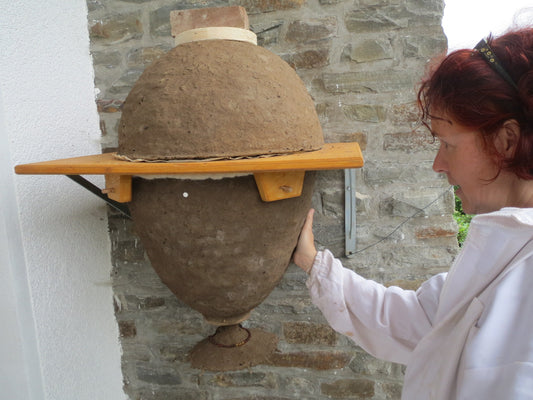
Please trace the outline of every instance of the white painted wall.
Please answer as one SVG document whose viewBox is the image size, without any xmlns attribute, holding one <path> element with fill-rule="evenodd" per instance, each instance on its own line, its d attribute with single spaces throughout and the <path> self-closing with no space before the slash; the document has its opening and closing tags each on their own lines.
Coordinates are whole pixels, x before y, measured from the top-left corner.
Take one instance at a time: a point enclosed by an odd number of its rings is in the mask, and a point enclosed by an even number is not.
<svg viewBox="0 0 533 400">
<path fill-rule="evenodd" d="M 104 203 L 95 196 L 63 176 L 20 176 L 13 173 L 15 164 L 99 153 L 99 128 L 94 96 L 93 74 L 89 48 L 86 0 L 0 0 L 0 156 L 0 395 L 1 399 L 89 400 L 126 399 L 122 386 L 118 330 L 113 311 L 110 277 L 110 248 Z M 101 179 L 96 177 L 93 181 L 101 185 Z"/>
</svg>

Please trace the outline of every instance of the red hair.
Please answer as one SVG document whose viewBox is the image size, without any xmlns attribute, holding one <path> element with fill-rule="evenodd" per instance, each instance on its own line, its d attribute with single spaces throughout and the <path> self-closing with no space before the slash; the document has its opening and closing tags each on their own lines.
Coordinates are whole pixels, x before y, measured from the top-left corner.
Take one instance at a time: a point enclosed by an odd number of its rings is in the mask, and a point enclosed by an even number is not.
<svg viewBox="0 0 533 400">
<path fill-rule="evenodd" d="M 514 155 L 509 159 L 501 159 L 501 165 L 523 179 L 533 179 L 533 28 L 525 28 L 509 32 L 497 38 L 488 37 L 487 42 L 499 59 L 503 67 L 518 87 L 514 88 L 495 71 L 490 66 L 476 50 L 458 50 L 449 54 L 437 65 L 430 69 L 429 76 L 422 81 L 418 94 L 418 102 L 422 115 L 422 123 L 428 127 L 432 112 L 439 111 L 459 124 L 481 133 L 487 146 L 487 151 L 495 152 L 492 138 L 507 120 L 513 119 L 517 121 L 520 127 L 520 139 Z"/>
</svg>

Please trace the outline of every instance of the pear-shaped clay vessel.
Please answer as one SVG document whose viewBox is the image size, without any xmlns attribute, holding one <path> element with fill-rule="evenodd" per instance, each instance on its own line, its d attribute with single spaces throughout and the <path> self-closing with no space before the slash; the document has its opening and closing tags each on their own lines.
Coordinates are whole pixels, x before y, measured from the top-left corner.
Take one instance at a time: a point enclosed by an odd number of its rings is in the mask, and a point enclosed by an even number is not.
<svg viewBox="0 0 533 400">
<path fill-rule="evenodd" d="M 179 45 L 148 67 L 133 88 L 126 100 L 120 125 L 118 154 L 125 159 L 150 161 L 261 156 L 321 149 L 323 136 L 313 102 L 304 85 L 292 68 L 276 55 L 258 46 L 244 42 L 224 40 L 208 40 Z M 251 310 L 267 297 L 282 277 L 288 265 L 307 211 L 310 207 L 315 174 L 307 171 L 301 196 L 273 202 L 262 202 L 253 175 L 232 177 L 220 176 L 153 179 L 134 178 L 133 197 L 130 207 L 137 231 L 153 267 L 163 281 L 177 297 L 204 316 L 208 322 L 221 326 L 235 325 L 247 318 Z M 235 331 L 235 341 L 248 347 L 247 352 L 240 349 L 239 358 L 247 353 L 248 360 L 214 365 L 198 362 L 200 368 L 219 370 L 242 368 L 264 361 L 265 353 L 274 350 L 256 333 L 244 334 L 236 328 L 225 331 L 225 338 Z M 212 357 L 215 347 L 226 351 L 233 346 L 218 345 L 212 339 L 203 353 Z M 258 359 L 250 359 L 254 346 L 262 351 Z"/>
</svg>

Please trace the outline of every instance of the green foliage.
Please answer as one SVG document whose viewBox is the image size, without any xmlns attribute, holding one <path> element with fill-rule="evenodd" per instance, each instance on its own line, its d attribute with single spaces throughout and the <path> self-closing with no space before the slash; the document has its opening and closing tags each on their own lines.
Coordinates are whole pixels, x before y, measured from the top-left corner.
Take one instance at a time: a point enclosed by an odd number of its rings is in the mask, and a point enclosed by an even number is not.
<svg viewBox="0 0 533 400">
<path fill-rule="evenodd" d="M 455 195 L 455 208 L 453 216 L 458 225 L 458 230 L 457 239 L 460 247 L 462 246 L 466 237 L 472 216 L 472 215 L 465 214 L 462 208 L 462 204 L 460 199 Z"/>
</svg>

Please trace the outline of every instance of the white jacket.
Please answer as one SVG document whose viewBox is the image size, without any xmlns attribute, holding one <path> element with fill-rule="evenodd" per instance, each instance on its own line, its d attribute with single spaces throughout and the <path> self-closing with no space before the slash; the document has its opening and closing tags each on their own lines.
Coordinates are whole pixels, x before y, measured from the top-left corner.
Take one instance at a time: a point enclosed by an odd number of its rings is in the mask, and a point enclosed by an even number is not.
<svg viewBox="0 0 533 400">
<path fill-rule="evenodd" d="M 382 359 L 407 365 L 402 400 L 428 400 L 469 399 L 490 400 L 533 399 L 533 209 L 505 208 L 497 212 L 477 216 L 472 220 L 466 242 L 448 274 L 439 274 L 428 280 L 415 292 L 393 287 L 387 288 L 373 281 L 367 280 L 346 268 L 328 251 L 318 253 L 307 283 L 312 299 L 335 330 L 349 337 L 371 354 Z"/>
</svg>

